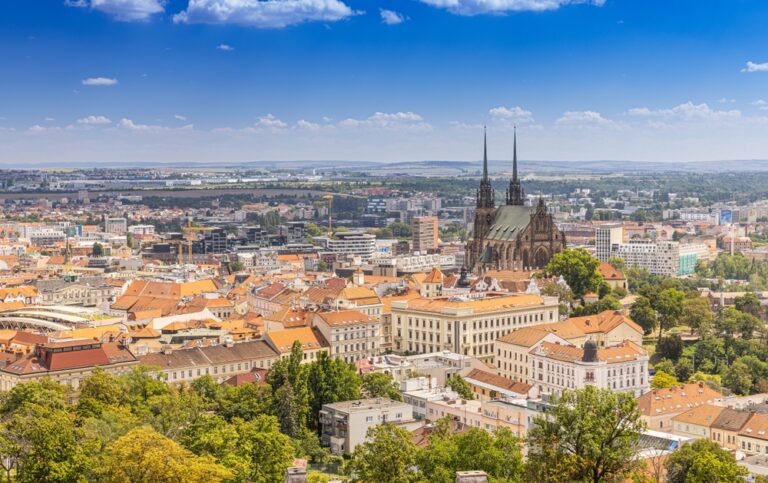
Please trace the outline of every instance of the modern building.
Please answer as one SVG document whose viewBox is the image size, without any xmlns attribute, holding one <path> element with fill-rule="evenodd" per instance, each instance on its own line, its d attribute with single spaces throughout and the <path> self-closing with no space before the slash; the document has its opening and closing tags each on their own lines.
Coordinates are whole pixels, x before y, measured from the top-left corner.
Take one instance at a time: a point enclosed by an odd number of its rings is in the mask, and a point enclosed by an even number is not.
<svg viewBox="0 0 768 483">
<path fill-rule="evenodd" d="M 323 405 L 320 415 L 320 422 L 322 426 L 321 440 L 324 445 L 329 446 L 332 453 L 338 455 L 352 453 L 357 446 L 365 441 L 369 428 L 385 423 L 400 424 L 413 421 L 413 411 L 411 405 L 386 398 L 372 398 Z"/>
<path fill-rule="evenodd" d="M 398 352 L 421 353 L 430 353 L 438 351 L 448 351 L 476 357 L 492 365 L 495 355 L 495 341 L 515 329 L 558 320 L 558 297 L 488 292 L 472 296 L 440 297 L 426 298 L 420 297 L 407 300 L 395 300 L 391 304 L 394 350 Z"/>
<path fill-rule="evenodd" d="M 355 257 L 359 257 L 363 261 L 369 261 L 376 251 L 376 239 L 374 235 L 362 232 L 348 231 L 350 232 L 336 232 L 334 238 L 324 237 L 315 237 L 314 241 L 321 244 L 327 251 L 342 255 L 347 255 Z"/>
<path fill-rule="evenodd" d="M 710 250 L 705 244 L 682 244 L 675 241 L 643 239 L 633 239 L 628 242 L 617 245 L 612 255 L 624 260 L 626 266 L 631 267 L 645 268 L 651 273 L 659 275 L 669 276 L 686 275 L 694 272 L 698 260 L 708 260 L 710 256 Z"/>
<path fill-rule="evenodd" d="M 434 216 L 424 216 L 420 217 L 414 217 L 411 222 L 412 238 L 412 250 L 418 252 L 425 252 L 438 247 L 438 219 Z"/>
<path fill-rule="evenodd" d="M 610 259 L 615 248 L 616 247 L 623 242 L 624 231 L 622 225 L 618 224 L 612 224 L 608 225 L 597 225 L 595 229 L 595 238 L 596 256 L 601 261 L 606 262 Z"/>
<path fill-rule="evenodd" d="M 127 233 L 128 229 L 127 219 L 120 217 L 106 217 L 105 220 L 105 233 L 117 235 L 124 235 Z"/>
</svg>

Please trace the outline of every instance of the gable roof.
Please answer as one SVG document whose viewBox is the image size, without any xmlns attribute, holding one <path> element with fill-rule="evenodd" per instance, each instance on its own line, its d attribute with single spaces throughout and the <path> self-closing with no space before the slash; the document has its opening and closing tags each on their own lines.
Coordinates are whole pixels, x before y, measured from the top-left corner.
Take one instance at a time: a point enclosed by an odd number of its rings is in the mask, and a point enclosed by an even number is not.
<svg viewBox="0 0 768 483">
<path fill-rule="evenodd" d="M 503 241 L 515 240 L 518 235 L 527 228 L 530 222 L 531 215 L 535 212 L 535 208 L 525 206 L 513 205 L 502 205 L 496 210 L 494 222 L 485 236 L 486 240 L 505 240 Z"/>
<path fill-rule="evenodd" d="M 721 412 L 712 425 L 712 429 L 721 429 L 727 431 L 740 431 L 749 419 L 751 417 L 751 413 L 747 411 L 741 411 L 725 407 Z"/>
<path fill-rule="evenodd" d="M 654 389 L 637 398 L 638 406 L 643 415 L 649 417 L 674 414 L 705 404 L 714 404 L 723 399 L 723 395 L 702 383 L 692 383 L 660 389 Z"/>
<path fill-rule="evenodd" d="M 690 424 L 707 427 L 711 427 L 723 410 L 724 408 L 719 406 L 715 406 L 710 404 L 704 404 L 683 412 L 672 418 L 676 422 Z"/>
</svg>

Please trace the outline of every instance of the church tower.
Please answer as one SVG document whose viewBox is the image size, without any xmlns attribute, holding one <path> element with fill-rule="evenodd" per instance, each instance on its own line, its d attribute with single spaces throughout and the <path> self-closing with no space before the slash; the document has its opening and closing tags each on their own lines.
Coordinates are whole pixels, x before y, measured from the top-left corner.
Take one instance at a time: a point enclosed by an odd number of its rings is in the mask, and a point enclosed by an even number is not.
<svg viewBox="0 0 768 483">
<path fill-rule="evenodd" d="M 513 153 L 513 175 L 506 193 L 506 204 L 509 205 L 523 206 L 525 195 L 518 176 L 516 142 L 516 127 L 514 128 Z"/>
<path fill-rule="evenodd" d="M 476 206 L 473 229 L 471 250 L 469 250 L 470 262 L 470 267 L 474 267 L 481 257 L 484 244 L 484 238 L 493 222 L 495 214 L 495 194 L 488 173 L 487 140 L 487 135 L 484 128 L 483 175 L 476 196 Z"/>
<path fill-rule="evenodd" d="M 477 194 L 476 199 L 476 207 L 478 210 L 483 209 L 495 209 L 495 196 L 488 173 L 487 144 L 487 136 L 484 127 L 484 149 L 483 174 Z"/>
</svg>

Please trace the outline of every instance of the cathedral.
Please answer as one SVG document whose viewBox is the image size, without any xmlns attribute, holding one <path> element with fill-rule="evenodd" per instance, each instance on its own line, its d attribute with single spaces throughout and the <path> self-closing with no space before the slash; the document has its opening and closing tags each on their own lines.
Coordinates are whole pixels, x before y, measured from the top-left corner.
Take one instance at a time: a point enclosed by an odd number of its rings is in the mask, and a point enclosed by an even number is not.
<svg viewBox="0 0 768 483">
<path fill-rule="evenodd" d="M 518 176 L 517 163 L 516 134 L 515 130 L 513 154 L 513 175 L 506 193 L 505 204 L 496 208 L 495 195 L 488 173 L 487 148 L 487 139 L 484 134 L 484 149 L 483 172 L 476 198 L 476 209 L 472 237 L 467 246 L 467 253 L 470 269 L 477 273 L 492 269 L 523 271 L 543 268 L 548 262 L 553 254 L 565 250 L 566 242 L 563 232 L 556 226 L 542 197 L 535 206 L 524 206 L 525 196 Z"/>
</svg>

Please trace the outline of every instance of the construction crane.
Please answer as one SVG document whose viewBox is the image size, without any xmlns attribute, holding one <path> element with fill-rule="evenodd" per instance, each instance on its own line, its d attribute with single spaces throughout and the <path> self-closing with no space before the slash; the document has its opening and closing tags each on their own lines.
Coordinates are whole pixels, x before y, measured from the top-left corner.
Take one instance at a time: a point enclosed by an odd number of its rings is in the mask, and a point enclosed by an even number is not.
<svg viewBox="0 0 768 483">
<path fill-rule="evenodd" d="M 197 233 L 199 232 L 209 230 L 205 227 L 193 226 L 190 219 L 187 226 L 183 228 L 184 233 L 187 244 L 188 254 L 188 263 L 191 264 L 193 263 L 192 251 L 193 243 L 197 238 Z"/>
</svg>

